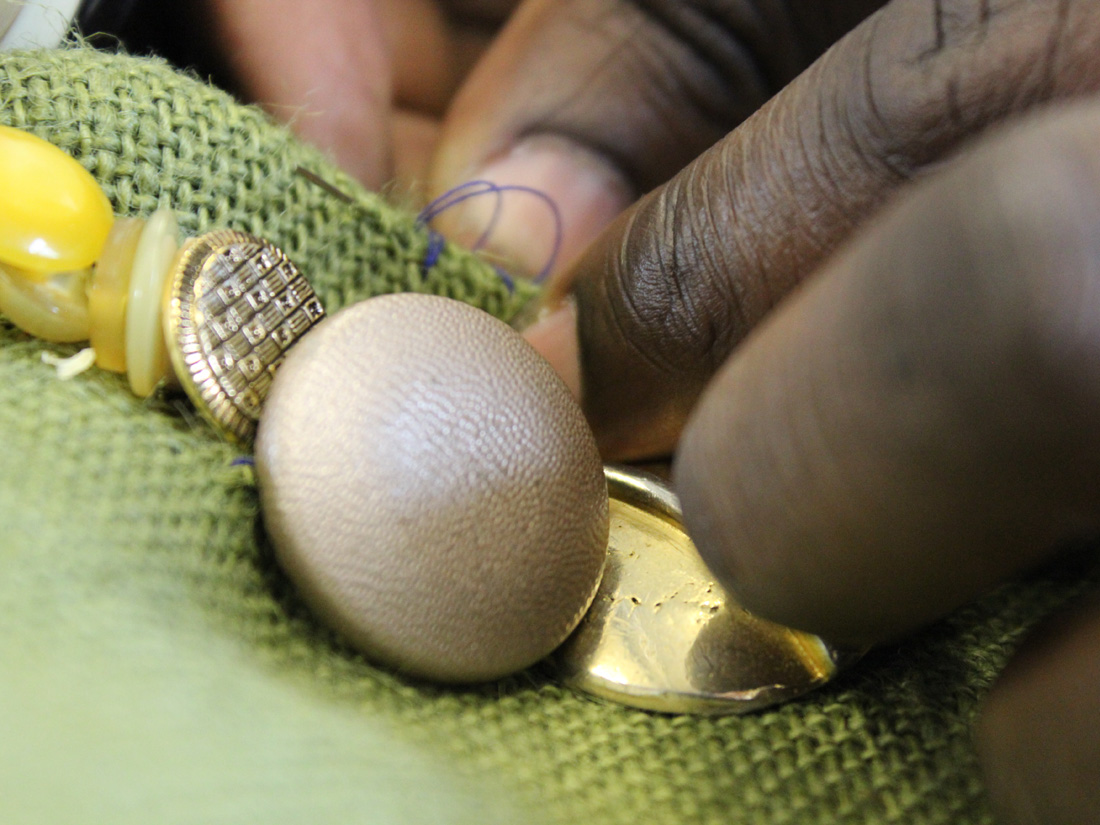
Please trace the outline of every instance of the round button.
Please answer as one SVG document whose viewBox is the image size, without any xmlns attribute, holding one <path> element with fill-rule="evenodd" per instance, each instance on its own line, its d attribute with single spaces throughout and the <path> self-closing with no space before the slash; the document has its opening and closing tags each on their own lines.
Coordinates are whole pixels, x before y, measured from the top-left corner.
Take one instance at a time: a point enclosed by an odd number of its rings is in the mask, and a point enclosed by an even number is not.
<svg viewBox="0 0 1100 825">
<path fill-rule="evenodd" d="M 794 698 L 830 681 L 838 671 L 860 657 L 861 651 L 838 649 L 818 637 L 763 620 L 745 611 L 711 575 L 683 526 L 679 501 L 671 489 L 655 478 L 623 468 L 607 467 L 611 520 L 607 568 L 593 605 L 579 627 L 555 657 L 565 682 L 576 689 L 626 705 L 669 713 L 731 714 L 749 712 Z"/>
<path fill-rule="evenodd" d="M 305 277 L 278 247 L 253 235 L 232 230 L 218 230 L 185 242 L 166 285 L 162 323 L 174 373 L 198 410 L 229 439 L 250 443 L 274 377 L 289 348 L 324 317 L 324 310 Z"/>
<path fill-rule="evenodd" d="M 265 523 L 281 563 L 315 611 L 373 659 L 415 676 L 451 682 L 487 681 L 521 669 L 549 654 L 572 631 L 592 601 L 606 557 L 608 526 L 607 487 L 595 441 L 578 406 L 550 366 L 511 328 L 479 310 L 446 298 L 404 294 L 376 298 L 345 310 L 319 325 L 289 354 L 272 387 L 256 442 L 256 463 Z"/>
</svg>

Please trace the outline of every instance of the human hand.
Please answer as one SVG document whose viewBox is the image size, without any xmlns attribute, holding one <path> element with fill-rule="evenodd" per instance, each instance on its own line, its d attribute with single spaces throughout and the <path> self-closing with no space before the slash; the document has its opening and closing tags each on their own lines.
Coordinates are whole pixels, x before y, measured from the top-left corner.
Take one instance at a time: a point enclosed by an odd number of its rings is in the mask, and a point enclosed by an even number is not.
<svg viewBox="0 0 1100 825">
<path fill-rule="evenodd" d="M 202 0 L 220 50 L 241 96 L 264 106 L 304 138 L 331 152 L 335 160 L 369 187 L 378 188 L 394 179 L 409 188 L 423 182 L 424 168 L 435 143 L 439 119 L 457 86 L 518 0 L 317 0 L 307 3 L 285 0 Z"/>
<path fill-rule="evenodd" d="M 1090 105 L 1050 113 L 962 152 L 965 143 L 991 126 L 1055 100 L 1094 96 L 1100 85 L 1100 7 L 1086 0 L 1038 0 L 1028 3 L 892 0 L 728 136 L 723 136 L 813 51 L 789 19 L 754 15 L 752 3 L 529 1 L 457 97 L 436 162 L 437 187 L 472 176 L 533 185 L 552 193 L 564 212 L 568 252 L 579 255 L 551 284 L 550 301 L 570 300 L 528 334 L 579 395 L 606 454 L 628 458 L 679 449 L 675 474 L 689 529 L 712 568 L 752 610 L 840 641 L 876 642 L 901 636 L 1054 554 L 1065 539 L 1096 534 L 1100 505 L 1100 291 L 1100 110 Z M 1090 608 L 1036 638 L 1005 674 L 984 710 L 978 738 L 992 794 L 1008 821 L 1080 823 L 1100 818 L 1100 611 Z M 836 1 L 781 6 L 852 22 L 873 4 Z M 496 232 L 497 245 L 532 244 L 534 221 L 523 213 Z M 637 194 L 653 189 L 600 234 L 596 232 Z M 793 43 L 791 53 L 772 53 L 773 43 Z"/>
</svg>

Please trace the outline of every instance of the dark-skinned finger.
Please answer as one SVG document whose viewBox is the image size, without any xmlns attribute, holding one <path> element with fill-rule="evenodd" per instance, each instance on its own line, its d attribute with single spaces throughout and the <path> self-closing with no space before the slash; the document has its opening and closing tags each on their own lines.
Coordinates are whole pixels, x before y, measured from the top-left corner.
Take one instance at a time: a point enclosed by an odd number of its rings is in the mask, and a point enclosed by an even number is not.
<svg viewBox="0 0 1100 825">
<path fill-rule="evenodd" d="M 716 376 L 691 419 L 678 454 L 675 475 L 689 529 L 707 563 L 752 611 L 840 642 L 873 643 L 904 635 L 1047 558 L 1062 542 L 1100 529 L 1100 298 L 1100 108 L 1092 104 L 1045 116 L 978 148 L 943 175 L 920 187 L 862 233 L 753 334 Z"/>
<path fill-rule="evenodd" d="M 748 121 L 665 186 L 643 199 L 603 234 L 553 290 L 556 297 L 572 284 L 577 306 L 580 363 L 554 363 L 563 374 L 580 373 L 584 405 L 605 453 L 620 458 L 671 450 L 685 418 L 708 379 L 753 326 L 902 185 L 944 162 L 962 143 L 990 125 L 1050 101 L 1093 94 L 1100 89 L 1100 4 L 1085 0 L 1035 0 L 1029 3 L 896 0 L 856 29 Z M 547 352 L 570 352 L 570 346 L 536 331 L 531 334 Z M 557 337 L 571 334 L 559 319 Z"/>
<path fill-rule="evenodd" d="M 982 711 L 976 734 L 987 785 L 998 813 L 1005 825 L 1077 825 L 1100 822 L 1100 602 L 1094 598 L 1047 623 L 1027 641 L 996 684 Z"/>
<path fill-rule="evenodd" d="M 741 0 L 703 3 L 678 0 L 529 0 L 522 4 L 459 93 L 447 117 L 431 183 L 437 193 L 475 178 L 533 187 L 548 194 L 559 206 L 564 226 L 561 262 L 573 258 L 611 218 L 640 194 L 665 181 L 759 107 L 844 31 L 884 0 L 800 0 L 780 4 Z M 537 198 L 512 197 L 492 234 L 493 248 L 522 269 L 537 272 L 547 260 L 554 233 L 552 217 Z M 441 226 L 451 234 L 470 241 L 480 235 L 495 206 L 491 199 L 470 202 L 465 210 L 450 212 Z"/>
</svg>

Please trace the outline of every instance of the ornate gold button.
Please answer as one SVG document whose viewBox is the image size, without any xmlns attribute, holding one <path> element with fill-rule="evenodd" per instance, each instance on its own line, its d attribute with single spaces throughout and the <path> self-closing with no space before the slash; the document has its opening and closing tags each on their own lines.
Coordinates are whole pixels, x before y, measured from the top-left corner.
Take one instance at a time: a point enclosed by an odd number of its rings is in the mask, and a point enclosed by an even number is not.
<svg viewBox="0 0 1100 825">
<path fill-rule="evenodd" d="M 197 409 L 232 440 L 251 442 L 274 375 L 289 348 L 324 317 L 324 309 L 306 279 L 281 250 L 269 242 L 249 234 L 231 230 L 218 230 L 187 242 L 178 257 L 165 294 L 163 322 L 174 372 Z"/>
</svg>

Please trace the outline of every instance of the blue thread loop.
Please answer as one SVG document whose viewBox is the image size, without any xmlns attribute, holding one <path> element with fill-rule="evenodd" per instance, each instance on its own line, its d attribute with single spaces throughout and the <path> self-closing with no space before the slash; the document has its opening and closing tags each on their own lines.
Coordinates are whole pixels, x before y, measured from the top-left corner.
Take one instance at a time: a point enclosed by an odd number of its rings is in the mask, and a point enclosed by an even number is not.
<svg viewBox="0 0 1100 825">
<path fill-rule="evenodd" d="M 502 215 L 504 195 L 508 193 L 519 193 L 535 197 L 544 203 L 550 211 L 554 226 L 554 240 L 547 262 L 532 281 L 539 283 L 546 279 L 554 267 L 563 244 L 563 221 L 559 207 L 549 195 L 535 188 L 519 185 L 499 185 L 487 180 L 473 180 L 455 187 L 429 203 L 417 216 L 417 223 L 429 229 L 429 241 L 423 264 L 424 272 L 428 271 L 437 264 L 443 249 L 443 239 L 439 234 L 430 229 L 430 223 L 441 214 L 471 199 L 493 195 L 495 202 L 493 212 L 484 231 L 471 248 L 473 252 L 481 251 L 490 241 Z M 510 292 L 514 290 L 514 282 L 502 269 L 495 268 Z"/>
<path fill-rule="evenodd" d="M 422 265 L 423 271 L 426 273 L 432 269 L 437 264 L 445 246 L 445 239 L 437 232 L 429 228 L 428 230 L 428 245 Z"/>
</svg>

